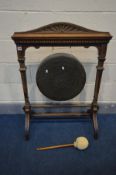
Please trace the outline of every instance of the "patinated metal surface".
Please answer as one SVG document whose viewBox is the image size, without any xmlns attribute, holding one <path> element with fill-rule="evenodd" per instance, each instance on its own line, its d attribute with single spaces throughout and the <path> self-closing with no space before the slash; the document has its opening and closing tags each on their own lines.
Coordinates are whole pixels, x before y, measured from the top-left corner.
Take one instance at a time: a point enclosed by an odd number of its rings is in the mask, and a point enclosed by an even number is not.
<svg viewBox="0 0 116 175">
<path fill-rule="evenodd" d="M 40 65 L 37 72 L 36 77 L 36 81 L 39 88 L 42 93 L 49 98 L 53 100 L 61 101 L 68 100 L 74 97 L 80 93 L 83 88 L 85 84 L 86 78 L 86 74 L 83 66 L 73 55 L 64 53 L 59 53 L 48 56 L 47 58 L 44 59 L 44 60 Z"/>
</svg>

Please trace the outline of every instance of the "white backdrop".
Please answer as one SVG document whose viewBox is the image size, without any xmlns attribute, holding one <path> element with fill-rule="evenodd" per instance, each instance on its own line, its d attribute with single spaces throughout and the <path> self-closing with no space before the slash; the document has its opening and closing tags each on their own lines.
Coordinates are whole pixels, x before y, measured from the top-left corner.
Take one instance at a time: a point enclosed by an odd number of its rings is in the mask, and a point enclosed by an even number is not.
<svg viewBox="0 0 116 175">
<path fill-rule="evenodd" d="M 11 35 L 16 31 L 24 31 L 33 29 L 54 22 L 69 22 L 89 28 L 95 30 L 106 31 L 110 32 L 113 36 L 113 38 L 108 46 L 107 57 L 105 64 L 105 70 L 103 74 L 103 81 L 101 85 L 99 100 L 101 102 L 111 103 L 116 103 L 116 37 L 116 1 L 114 0 L 50 0 L 0 0 L 0 60 L 0 103 L 14 102 L 18 103 L 24 101 L 21 82 L 20 75 L 18 71 L 19 67 L 17 62 L 17 58 L 15 45 L 11 39 Z M 66 48 L 60 47 L 56 48 L 54 47 L 52 48 L 41 48 L 37 50 L 33 48 L 29 48 L 26 52 L 27 69 L 27 73 L 29 86 L 29 96 L 31 101 L 49 101 L 41 94 L 36 86 L 35 79 L 35 74 L 38 66 L 41 60 L 48 55 L 52 53 L 61 52 L 66 52 L 74 54 L 83 64 L 85 68 L 87 75 L 87 81 L 84 90 L 80 93 L 81 94 L 70 101 L 86 101 L 88 102 L 92 100 L 94 84 L 97 58 L 97 52 L 96 48 L 92 47 L 88 49 L 82 48 Z"/>
</svg>

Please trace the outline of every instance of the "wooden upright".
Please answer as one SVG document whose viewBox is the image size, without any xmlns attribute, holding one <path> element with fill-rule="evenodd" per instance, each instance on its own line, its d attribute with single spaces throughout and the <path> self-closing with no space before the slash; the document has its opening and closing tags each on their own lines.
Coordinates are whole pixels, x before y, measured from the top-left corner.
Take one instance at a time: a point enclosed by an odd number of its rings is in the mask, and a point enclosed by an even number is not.
<svg viewBox="0 0 116 175">
<path fill-rule="evenodd" d="M 37 116 L 44 118 L 43 116 L 65 116 L 70 117 L 68 116 L 74 117 L 82 115 L 86 115 L 91 117 L 93 122 L 94 133 L 94 137 L 97 138 L 98 136 L 98 124 L 97 120 L 98 104 L 98 97 L 100 86 L 104 63 L 107 49 L 107 45 L 112 37 L 109 32 L 100 32 L 92 30 L 90 30 L 80 26 L 74 24 L 62 22 L 58 22 L 60 23 L 53 23 L 39 28 L 34 30 L 23 32 L 17 32 L 13 34 L 12 38 L 14 41 L 16 45 L 19 64 L 20 66 L 20 70 L 23 88 L 25 103 L 24 107 L 25 115 L 25 138 L 28 139 L 29 137 L 29 131 L 30 121 L 31 117 L 39 115 Z M 31 109 L 33 108 L 46 107 L 56 107 L 69 106 L 72 104 L 63 104 L 65 105 L 57 104 L 31 104 L 29 100 L 28 93 L 28 88 L 26 75 L 25 56 L 25 52 L 27 48 L 33 46 L 36 48 L 42 47 L 42 46 L 46 47 L 57 46 L 69 46 L 73 46 L 77 47 L 82 46 L 87 48 L 91 46 L 97 47 L 98 51 L 98 60 L 95 83 L 94 95 L 93 100 L 91 104 L 75 104 L 71 105 L 76 107 L 80 106 L 85 107 L 87 106 L 91 108 L 85 113 L 79 112 L 81 113 L 45 113 L 33 114 Z"/>
</svg>

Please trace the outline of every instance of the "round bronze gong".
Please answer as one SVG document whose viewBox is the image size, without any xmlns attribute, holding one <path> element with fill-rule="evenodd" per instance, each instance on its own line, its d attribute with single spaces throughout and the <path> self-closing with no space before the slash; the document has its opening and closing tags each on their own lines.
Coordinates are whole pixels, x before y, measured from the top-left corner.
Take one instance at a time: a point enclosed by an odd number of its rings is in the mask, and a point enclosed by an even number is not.
<svg viewBox="0 0 116 175">
<path fill-rule="evenodd" d="M 71 99 L 80 93 L 84 86 L 86 81 L 86 74 L 83 66 L 73 55 L 64 53 L 57 53 L 52 55 L 51 55 L 44 59 L 44 60 L 40 65 L 38 68 L 36 75 L 36 79 L 37 85 L 41 92 L 47 97 L 53 100 L 62 101 Z"/>
</svg>

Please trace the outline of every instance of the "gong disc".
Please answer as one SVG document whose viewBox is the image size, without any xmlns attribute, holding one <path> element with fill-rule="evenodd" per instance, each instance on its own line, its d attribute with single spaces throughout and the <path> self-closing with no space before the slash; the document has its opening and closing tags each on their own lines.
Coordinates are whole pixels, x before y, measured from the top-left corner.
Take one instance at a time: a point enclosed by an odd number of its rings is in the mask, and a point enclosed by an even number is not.
<svg viewBox="0 0 116 175">
<path fill-rule="evenodd" d="M 86 81 L 86 74 L 83 66 L 73 55 L 64 53 L 59 53 L 48 56 L 47 58 L 44 59 L 44 60 L 40 65 L 38 68 L 36 75 L 36 82 L 38 87 L 43 94 L 47 97 L 53 100 L 62 101 L 71 99 L 80 93 L 84 86 Z"/>
</svg>

